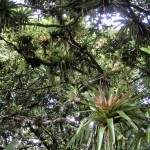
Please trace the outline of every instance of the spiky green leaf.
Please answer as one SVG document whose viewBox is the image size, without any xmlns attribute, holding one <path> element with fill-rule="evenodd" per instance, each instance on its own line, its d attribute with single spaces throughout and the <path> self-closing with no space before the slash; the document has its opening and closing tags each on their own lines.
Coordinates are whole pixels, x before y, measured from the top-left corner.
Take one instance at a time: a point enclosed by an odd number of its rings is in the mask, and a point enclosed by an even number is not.
<svg viewBox="0 0 150 150">
<path fill-rule="evenodd" d="M 97 142 L 97 150 L 101 150 L 103 139 L 104 134 L 105 130 L 106 127 L 104 126 L 99 126 L 98 129 Z"/>
<path fill-rule="evenodd" d="M 146 53 L 149 54 L 150 54 L 150 46 L 146 47 L 142 47 L 141 50 Z"/>
<path fill-rule="evenodd" d="M 130 125 L 136 130 L 138 130 L 138 128 L 129 116 L 126 115 L 123 111 L 119 110 L 117 112 L 120 116 L 121 117 L 126 120 L 127 120 Z"/>
<path fill-rule="evenodd" d="M 115 143 L 115 131 L 114 127 L 113 118 L 109 118 L 111 119 L 107 119 L 107 124 L 110 132 L 110 136 L 113 144 Z"/>
<path fill-rule="evenodd" d="M 150 126 L 149 126 L 146 131 L 146 135 L 147 143 L 150 144 Z"/>
</svg>

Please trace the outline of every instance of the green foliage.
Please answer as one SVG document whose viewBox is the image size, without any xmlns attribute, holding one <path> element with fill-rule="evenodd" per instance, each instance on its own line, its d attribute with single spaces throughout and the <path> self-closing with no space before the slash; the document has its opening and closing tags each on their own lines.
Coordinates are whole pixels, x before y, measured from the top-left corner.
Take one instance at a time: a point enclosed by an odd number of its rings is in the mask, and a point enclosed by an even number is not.
<svg viewBox="0 0 150 150">
<path fill-rule="evenodd" d="M 146 134 L 147 140 L 148 145 L 150 142 L 150 128 L 148 126 Z"/>
<path fill-rule="evenodd" d="M 17 150 L 19 144 L 18 141 L 14 140 L 7 146 L 6 146 L 4 150 Z"/>
<path fill-rule="evenodd" d="M 129 1 L 107 0 L 85 0 L 79 1 L 61 0 L 25 0 L 25 4 L 19 4 L 10 0 L 0 0 L 0 149 L 16 149 L 31 149 L 51 149 L 55 150 L 78 149 L 96 150 L 105 149 L 125 149 L 129 150 L 142 149 L 149 149 L 149 116 L 150 75 L 149 68 L 150 64 L 149 49 L 150 27 L 148 6 L 150 1 L 137 1 L 133 0 Z"/>
<path fill-rule="evenodd" d="M 150 54 L 150 46 L 149 46 L 146 48 L 142 47 L 141 50 L 149 54 Z"/>
<path fill-rule="evenodd" d="M 121 124 L 122 128 L 121 133 L 119 133 L 119 136 L 124 137 L 125 137 L 129 140 L 130 135 L 126 136 L 124 132 L 125 130 L 126 132 L 126 125 L 127 127 L 131 126 L 132 127 L 130 133 L 131 135 L 132 133 L 136 134 L 140 133 L 138 130 L 139 126 L 139 122 L 138 120 L 139 118 L 144 121 L 146 119 L 145 115 L 141 112 L 137 106 L 137 103 L 139 99 L 137 96 L 132 97 L 130 93 L 128 92 L 122 93 L 123 91 L 122 89 L 116 90 L 116 94 L 113 88 L 109 91 L 104 92 L 100 87 L 99 90 L 94 92 L 93 94 L 91 90 L 88 95 L 87 91 L 84 95 L 85 99 L 86 98 L 83 102 L 83 104 L 88 105 L 91 110 L 90 111 L 90 115 L 83 120 L 77 132 L 77 135 L 84 130 L 83 128 L 88 125 L 90 131 L 90 125 L 92 122 L 96 124 L 98 129 L 96 133 L 92 133 L 95 134 L 91 137 L 97 136 L 98 137 L 93 139 L 98 139 L 97 144 L 97 150 L 103 149 L 102 148 L 102 143 L 107 145 L 107 149 L 110 149 L 111 146 L 117 146 L 119 145 L 118 141 L 116 142 L 117 131 L 119 130 Z M 81 145 L 82 144 L 74 141 L 79 141 L 84 138 L 79 134 L 79 135 L 80 136 L 76 136 L 76 135 L 72 138 L 71 143 L 73 140 L 73 143 L 78 143 L 78 145 L 74 145 L 74 148 Z M 147 135 L 145 134 L 141 136 L 140 136 L 138 143 L 139 148 L 141 146 L 140 141 L 142 137 Z M 134 144 L 132 144 L 128 146 L 132 146 Z M 134 131 L 132 131 L 133 127 Z M 84 136 L 87 137 L 87 135 Z M 109 93 L 108 95 L 106 94 Z M 104 139 L 102 138 L 105 137 Z"/>
<path fill-rule="evenodd" d="M 104 133 L 106 127 L 100 126 L 101 127 L 97 127 L 99 128 L 97 132 L 98 132 L 98 135 L 97 138 L 98 136 L 97 141 L 97 146 L 98 144 L 97 150 L 100 150 L 102 145 Z"/>
<path fill-rule="evenodd" d="M 72 138 L 69 142 L 67 146 L 69 149 L 69 147 L 73 149 L 76 149 L 74 148 L 78 147 L 78 145 L 80 145 L 88 139 L 84 138 L 89 136 L 89 133 L 91 131 L 87 128 L 90 128 L 86 125 L 85 125 L 81 127 L 83 129 L 79 130 L 78 131 Z"/>
</svg>

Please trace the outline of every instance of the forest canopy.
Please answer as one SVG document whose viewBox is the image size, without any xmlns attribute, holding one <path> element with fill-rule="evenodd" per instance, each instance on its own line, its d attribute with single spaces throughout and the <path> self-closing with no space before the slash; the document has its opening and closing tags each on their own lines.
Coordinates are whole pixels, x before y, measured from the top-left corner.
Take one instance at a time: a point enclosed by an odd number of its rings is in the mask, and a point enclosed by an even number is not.
<svg viewBox="0 0 150 150">
<path fill-rule="evenodd" d="M 25 0 L 21 3 L 10 0 L 0 0 L 0 150 L 30 150 L 34 149 L 45 150 L 135 150 L 145 150 L 150 148 L 150 110 L 149 106 L 150 90 L 150 4 L 149 0 L 52 0 Z"/>
</svg>

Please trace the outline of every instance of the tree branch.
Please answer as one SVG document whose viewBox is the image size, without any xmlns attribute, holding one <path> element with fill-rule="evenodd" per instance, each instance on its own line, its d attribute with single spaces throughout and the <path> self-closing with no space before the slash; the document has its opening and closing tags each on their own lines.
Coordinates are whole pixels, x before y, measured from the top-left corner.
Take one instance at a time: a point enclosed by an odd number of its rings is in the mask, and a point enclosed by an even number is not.
<svg viewBox="0 0 150 150">
<path fill-rule="evenodd" d="M 148 74 L 143 74 L 139 77 L 131 80 L 133 81 L 129 82 L 129 84 L 131 84 L 135 82 L 136 81 L 140 80 L 140 79 L 145 77 L 149 77 Z"/>
<path fill-rule="evenodd" d="M 51 25 L 49 24 L 33 23 L 25 23 L 22 25 L 30 25 L 42 27 L 48 28 L 53 27 L 60 28 L 64 28 L 69 27 L 73 25 L 77 22 L 80 17 L 80 14 L 78 15 L 77 16 L 73 21 L 68 24 L 64 25 L 52 24 Z"/>
<path fill-rule="evenodd" d="M 73 0 L 73 1 L 67 4 L 63 5 L 55 5 L 49 6 L 50 11 L 51 10 L 58 8 L 58 9 L 61 8 L 68 8 L 69 6 L 69 8 L 76 5 L 74 4 L 77 2 L 79 2 L 79 0 Z M 45 11 L 49 9 L 46 9 L 45 9 L 43 5 L 39 5 L 33 6 L 20 3 L 18 3 L 17 6 L 21 6 L 34 9 L 44 10 Z"/>
<path fill-rule="evenodd" d="M 14 49 L 18 51 L 18 49 L 13 43 L 9 42 L 2 37 L 0 35 L 0 40 L 1 40 L 5 41 L 8 45 L 12 46 Z"/>
<path fill-rule="evenodd" d="M 85 54 L 89 57 L 92 62 L 96 67 L 98 71 L 102 74 L 104 73 L 103 70 L 96 61 L 91 54 L 87 51 L 87 47 L 83 47 L 74 40 L 70 32 L 69 41 L 68 39 L 69 44 L 70 44 L 80 50 L 81 53 L 85 55 Z"/>
<path fill-rule="evenodd" d="M 146 10 L 136 5 L 132 4 L 130 4 L 130 6 L 136 9 L 141 12 L 146 13 L 144 14 L 150 15 L 150 10 Z"/>
</svg>

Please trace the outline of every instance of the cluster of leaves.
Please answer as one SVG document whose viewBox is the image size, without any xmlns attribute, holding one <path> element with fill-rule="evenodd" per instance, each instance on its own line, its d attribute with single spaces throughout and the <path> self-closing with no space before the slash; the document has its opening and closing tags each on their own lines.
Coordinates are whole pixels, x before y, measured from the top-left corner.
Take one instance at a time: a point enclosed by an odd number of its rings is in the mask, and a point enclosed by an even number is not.
<svg viewBox="0 0 150 150">
<path fill-rule="evenodd" d="M 1 0 L 0 3 L 0 93 L 0 149 L 28 149 L 32 148 L 41 149 L 63 150 L 64 149 L 71 150 L 80 149 L 91 149 L 95 150 L 106 149 L 144 149 L 148 148 L 150 141 L 149 128 L 149 104 L 143 105 L 143 99 L 149 100 L 149 96 L 150 74 L 149 67 L 150 63 L 149 52 L 150 25 L 149 16 L 149 2 L 146 0 L 142 1 L 128 0 L 65 0 L 61 1 L 57 0 L 40 1 L 34 0 L 25 0 L 24 4 L 18 4 L 12 1 L 6 0 Z M 113 18 L 119 15 L 121 19 L 116 20 L 121 24 L 114 29 L 114 25 L 106 24 L 105 20 L 109 21 Z M 128 89 L 124 91 L 113 91 L 122 84 Z M 132 96 L 127 92 L 130 88 L 135 89 Z M 75 135 L 70 142 L 70 138 Z M 96 87 L 100 87 L 98 91 Z"/>
<path fill-rule="evenodd" d="M 139 102 L 139 96 L 134 96 L 136 95 L 131 94 L 131 91 L 123 92 L 125 90 L 122 88 L 118 89 L 114 90 L 114 89 L 107 90 L 104 92 L 99 86 L 99 90 L 93 90 L 96 92 L 94 93 L 91 91 L 85 92 L 83 95 L 85 99 L 85 100 L 81 102 L 86 105 L 91 109 L 86 111 L 92 112 L 88 117 L 84 118 L 76 134 L 69 143 L 70 148 L 71 146 L 74 150 L 74 148 L 81 145 L 83 140 L 87 139 L 87 149 L 95 149 L 95 145 L 97 145 L 97 150 L 104 149 L 115 149 L 113 148 L 120 149 L 124 149 L 128 147 L 128 149 L 138 149 L 142 148 L 141 143 L 141 139 L 143 145 L 147 145 L 148 141 L 149 144 L 149 126 L 146 125 L 146 119 L 147 121 L 145 114 L 141 111 L 137 105 Z M 84 137 L 83 137 L 81 133 L 91 124 L 91 129 L 89 129 L 89 132 L 85 132 Z M 125 142 L 128 142 L 128 145 L 124 145 Z M 147 138 L 147 142 L 146 141 L 146 136 Z"/>
</svg>

